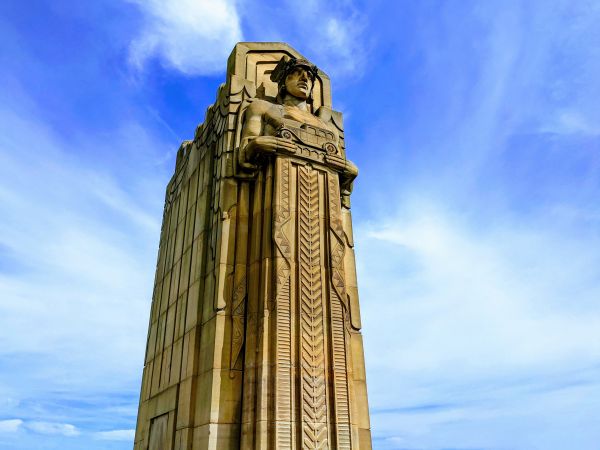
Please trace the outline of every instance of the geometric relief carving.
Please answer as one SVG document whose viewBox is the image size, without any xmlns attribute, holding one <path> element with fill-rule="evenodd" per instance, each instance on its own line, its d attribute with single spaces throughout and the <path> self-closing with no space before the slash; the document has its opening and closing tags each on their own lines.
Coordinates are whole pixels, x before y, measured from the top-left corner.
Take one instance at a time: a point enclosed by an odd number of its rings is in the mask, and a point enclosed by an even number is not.
<svg viewBox="0 0 600 450">
<path fill-rule="evenodd" d="M 338 297 L 343 303 L 344 308 L 347 309 L 346 298 L 347 300 L 343 263 L 346 244 L 345 245 L 344 232 L 342 222 L 338 176 L 333 174 L 329 174 L 328 179 L 328 199 L 330 231 L 331 265 L 331 278 L 332 286 Z"/>
<path fill-rule="evenodd" d="M 344 312 L 345 306 L 341 301 L 347 297 L 344 282 L 344 276 L 343 259 L 345 251 L 345 242 L 343 238 L 343 233 L 340 200 L 337 175 L 329 173 L 327 178 L 328 188 L 330 236 L 331 290 L 330 289 L 331 333 L 332 350 L 331 354 L 333 377 L 334 400 L 337 446 L 338 450 L 348 450 L 352 448 L 351 439 L 349 398 L 346 354 L 348 350 L 346 346 L 346 324 L 348 320 L 348 314 Z"/>
<path fill-rule="evenodd" d="M 275 213 L 273 234 L 275 243 L 279 252 L 276 262 L 276 347 L 275 406 L 276 416 L 276 436 L 277 448 L 292 449 L 292 422 L 293 418 L 292 379 L 293 374 L 292 363 L 293 354 L 292 349 L 291 299 L 290 284 L 291 252 L 290 239 L 285 229 L 290 220 L 289 192 L 290 188 L 290 160 L 278 158 L 276 162 L 278 186 L 276 194 L 279 200 Z"/>
<path fill-rule="evenodd" d="M 290 293 L 290 280 L 288 276 L 281 286 L 277 298 L 276 315 L 277 337 L 277 354 L 276 389 L 276 400 L 275 404 L 276 414 L 276 435 L 277 448 L 286 449 L 290 449 L 292 444 L 292 369 L 291 362 L 292 356 L 291 347 L 292 343 L 291 328 Z"/>
<path fill-rule="evenodd" d="M 291 250 L 290 245 L 290 240 L 284 228 L 287 223 L 290 219 L 290 163 L 289 159 L 277 158 L 277 171 L 279 184 L 278 188 L 279 200 L 275 214 L 274 227 L 274 240 L 281 255 L 287 261 L 287 267 L 282 265 L 280 269 L 289 271 L 290 265 Z"/>
<path fill-rule="evenodd" d="M 300 280 L 299 299 L 300 332 L 301 336 L 300 348 L 301 360 L 300 369 L 301 373 L 302 425 L 302 449 L 329 449 L 327 427 L 327 399 L 325 365 L 323 284 L 321 277 L 321 263 L 319 201 L 318 172 L 306 164 L 298 168 L 298 213 L 299 217 L 298 246 Z"/>
<path fill-rule="evenodd" d="M 234 369 L 240 356 L 244 341 L 244 329 L 246 293 L 246 277 L 244 273 L 241 274 L 240 279 L 234 286 L 232 298 L 232 327 L 231 346 L 230 369 Z M 229 374 L 233 377 L 233 372 Z"/>
</svg>

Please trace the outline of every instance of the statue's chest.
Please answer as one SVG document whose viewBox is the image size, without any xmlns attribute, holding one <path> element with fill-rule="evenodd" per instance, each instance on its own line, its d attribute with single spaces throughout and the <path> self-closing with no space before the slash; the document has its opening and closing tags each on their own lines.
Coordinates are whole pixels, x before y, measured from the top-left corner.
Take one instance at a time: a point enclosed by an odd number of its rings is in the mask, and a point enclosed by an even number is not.
<svg viewBox="0 0 600 450">
<path fill-rule="evenodd" d="M 296 108 L 277 105 L 268 112 L 265 116 L 265 134 L 282 137 L 298 143 L 298 144 L 320 149 L 324 149 L 326 144 L 333 144 L 336 148 L 338 139 L 336 134 L 322 121 L 317 117 L 309 113 Z"/>
</svg>

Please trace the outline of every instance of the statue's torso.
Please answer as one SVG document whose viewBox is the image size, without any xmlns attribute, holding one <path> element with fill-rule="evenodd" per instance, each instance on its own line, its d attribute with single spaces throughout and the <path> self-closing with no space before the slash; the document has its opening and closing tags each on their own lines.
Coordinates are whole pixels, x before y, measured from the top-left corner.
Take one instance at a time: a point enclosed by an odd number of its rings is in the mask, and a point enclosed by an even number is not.
<svg viewBox="0 0 600 450">
<path fill-rule="evenodd" d="M 272 103 L 262 100 L 258 100 L 259 104 L 257 105 L 262 112 L 263 125 L 261 134 L 267 136 L 274 136 L 281 137 L 292 140 L 301 146 L 310 147 L 321 150 L 327 153 L 337 153 L 339 146 L 339 136 L 337 130 L 331 123 L 325 122 L 319 117 L 312 114 L 297 107 Z"/>
</svg>

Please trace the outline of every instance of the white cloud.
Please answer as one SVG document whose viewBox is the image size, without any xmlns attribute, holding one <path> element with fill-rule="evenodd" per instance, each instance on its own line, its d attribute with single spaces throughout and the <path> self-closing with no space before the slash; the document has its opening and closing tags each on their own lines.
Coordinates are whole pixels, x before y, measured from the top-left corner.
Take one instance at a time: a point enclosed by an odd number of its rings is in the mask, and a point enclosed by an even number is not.
<svg viewBox="0 0 600 450">
<path fill-rule="evenodd" d="M 13 433 L 18 431 L 21 427 L 23 423 L 23 421 L 19 419 L 8 419 L 6 420 L 0 420 L 0 433 Z"/>
<path fill-rule="evenodd" d="M 363 75 L 366 66 L 367 50 L 371 43 L 368 36 L 364 33 L 366 26 L 366 18 L 356 8 L 352 2 L 344 1 L 333 2 L 315 1 L 307 8 L 302 8 L 307 16 L 318 17 L 323 25 L 319 27 L 306 27 L 306 19 L 300 23 L 302 39 L 309 43 L 311 51 L 315 53 L 319 61 L 323 61 L 324 69 L 333 77 L 358 78 Z M 301 2 L 294 1 L 296 5 Z"/>
<path fill-rule="evenodd" d="M 142 366 L 149 305 L 158 239 L 163 191 L 167 173 L 162 174 L 163 166 L 153 162 L 161 152 L 162 145 L 152 141 L 139 127 L 126 127 L 127 140 L 116 129 L 111 140 L 116 157 L 127 161 L 111 171 L 100 162 L 81 159 L 86 143 L 73 134 L 67 143 L 47 128 L 42 120 L 14 109 L 0 108 L 2 131 L 0 138 L 0 327 L 0 348 L 5 368 L 0 385 L 3 394 L 5 415 L 40 418 L 53 417 L 56 422 L 44 420 L 24 421 L 18 419 L 0 422 L 0 431 L 7 432 L 22 429 L 34 434 L 71 438 L 80 434 L 93 435 L 75 427 L 71 421 L 114 423 L 114 428 L 134 422 Z M 128 153 L 131 139 L 144 149 L 143 159 Z M 57 414 L 55 407 L 71 401 L 76 405 L 94 404 L 89 408 L 70 406 Z M 36 139 L 42 152 L 21 152 L 30 146 L 29 139 Z M 133 176 L 131 167 L 141 178 Z"/>
<path fill-rule="evenodd" d="M 75 130 L 66 141 L 52 130 L 43 119 L 25 108 L 6 105 L 0 109 L 0 256 L 0 350 L 5 364 L 0 390 L 12 401 L 5 403 L 5 413 L 20 417 L 47 417 L 55 412 L 48 405 L 55 401 L 93 399 L 97 405 L 103 405 L 111 395 L 113 405 L 134 408 L 132 420 L 130 413 L 108 413 L 96 405 L 92 421 L 103 415 L 134 421 L 142 368 L 147 322 L 159 234 L 164 188 L 171 170 L 170 163 L 159 162 L 166 146 L 162 139 L 145 131 L 141 126 L 124 123 L 120 129 L 110 131 L 110 140 L 101 135 L 78 136 Z M 38 151 L 24 152 L 35 140 Z M 73 422 L 69 417 L 56 417 L 57 422 Z M 36 430 L 57 429 L 33 425 Z M 65 426 L 63 433 L 76 432 Z"/>
<path fill-rule="evenodd" d="M 368 282 L 369 296 L 384 313 L 381 317 L 403 324 L 403 340 L 396 343 L 391 351 L 380 363 L 393 367 L 414 370 L 437 370 L 443 366 L 450 371 L 458 361 L 461 372 L 468 370 L 479 371 L 495 367 L 510 368 L 574 362 L 584 365 L 591 364 L 600 356 L 600 312 L 592 299 L 600 298 L 600 285 L 595 278 L 600 257 L 594 249 L 598 242 L 582 242 L 576 237 L 569 239 L 548 227 L 541 229 L 539 224 L 511 223 L 506 218 L 496 217 L 498 226 L 484 229 L 481 223 L 471 223 L 457 218 L 421 199 L 405 214 L 389 219 L 380 226 L 360 233 L 365 242 L 382 241 L 377 256 L 381 261 L 378 265 L 403 263 L 406 271 L 383 283 L 389 272 L 379 274 L 371 269 L 374 264 L 363 262 L 364 277 Z M 576 306 L 568 302 L 567 292 L 578 297 Z M 378 339 L 391 339 L 378 332 Z"/>
<path fill-rule="evenodd" d="M 94 437 L 99 440 L 122 441 L 133 441 L 135 436 L 135 429 L 125 429 L 123 430 L 115 430 L 99 432 L 94 433 Z"/>
<path fill-rule="evenodd" d="M 382 449 L 438 450 L 442 448 L 501 450 L 528 450 L 533 448 L 554 449 L 576 448 L 581 449 L 595 449 L 600 432 L 596 431 L 594 416 L 588 412 L 598 409 L 598 384 L 572 385 L 553 390 L 536 390 L 545 381 L 542 376 L 531 384 L 534 389 L 528 390 L 517 385 L 499 388 L 499 386 L 464 383 L 461 391 L 451 390 L 441 382 L 435 391 L 435 396 L 454 403 L 443 405 L 425 405 L 420 408 L 392 409 L 385 411 L 373 410 L 371 417 L 379 436 L 385 436 L 377 447 Z M 411 385 L 400 381 L 395 387 L 399 389 L 410 389 Z M 592 376 L 598 378 L 597 370 Z M 580 432 L 572 433 L 573 428 Z"/>
<path fill-rule="evenodd" d="M 26 427 L 32 431 L 40 434 L 51 435 L 62 435 L 68 437 L 78 436 L 80 432 L 76 427 L 70 424 L 62 423 L 40 422 L 35 421 L 31 422 L 27 422 Z"/>
<path fill-rule="evenodd" d="M 556 112 L 555 117 L 550 116 L 548 123 L 543 124 L 539 131 L 542 133 L 546 133 L 568 135 L 575 135 L 590 136 L 594 137 L 600 135 L 600 127 L 592 120 L 584 115 L 582 112 L 573 110 L 564 110 Z"/>
<path fill-rule="evenodd" d="M 130 63 L 140 70 L 149 59 L 156 57 L 166 66 L 190 75 L 200 75 L 224 72 L 226 59 L 235 44 L 243 39 L 241 21 L 248 30 L 250 39 L 260 41 L 284 41 L 296 46 L 299 51 L 315 59 L 327 73 L 335 77 L 356 78 L 361 76 L 364 71 L 367 49 L 371 44 L 369 37 L 365 35 L 366 19 L 351 1 L 340 1 L 328 2 L 317 0 L 306 1 L 288 0 L 280 3 L 277 8 L 266 8 L 264 4 L 253 0 L 238 2 L 230 0 L 147 0 L 125 0 L 137 5 L 144 14 L 144 25 L 130 47 Z M 317 18 L 321 26 L 306 26 Z"/>
<path fill-rule="evenodd" d="M 371 44 L 369 36 L 365 35 L 366 23 L 366 16 L 356 7 L 352 1 L 340 0 L 325 1 L 321 0 L 285 0 L 279 3 L 277 8 L 266 8 L 263 2 L 255 0 L 240 2 L 240 14 L 243 18 L 245 28 L 250 39 L 262 41 L 283 41 L 288 43 L 305 56 L 309 58 L 331 77 L 337 80 L 359 78 L 364 72 L 368 49 Z"/>
<path fill-rule="evenodd" d="M 228 0 L 127 0 L 136 3 L 144 14 L 145 24 L 139 36 L 132 42 L 130 50 L 130 62 L 140 70 L 148 59 L 157 56 L 164 65 L 190 75 L 204 75 L 224 71 L 226 59 L 236 42 L 242 40 L 242 34 L 235 2 Z"/>
<path fill-rule="evenodd" d="M 145 238 L 158 239 L 159 222 L 148 215 L 144 198 L 126 191 L 115 178 L 104 173 L 102 169 L 81 164 L 71 157 L 59 141 L 36 123 L 17 120 L 12 114 L 1 111 L 0 115 L 6 127 L 5 139 L 0 147 L 1 175 L 0 200 L 3 212 L 0 222 L 0 243 L 6 263 L 0 276 L 2 327 L 5 332 L 0 336 L 3 350 L 56 354 L 57 358 L 92 359 L 91 347 L 111 355 L 110 344 L 139 354 L 139 338 L 132 347 L 130 335 L 143 336 L 144 323 L 131 327 L 130 317 L 146 314 L 155 249 L 145 247 Z M 45 151 L 31 159 L 19 153 L 18 148 L 28 147 L 27 136 L 36 136 Z M 156 180 L 154 193 L 159 218 L 162 193 L 161 180 Z M 126 366 L 136 367 L 126 352 L 122 357 Z M 105 333 L 111 336 L 112 342 L 106 339 Z"/>
<path fill-rule="evenodd" d="M 599 409 L 598 362 L 600 358 L 600 309 L 596 301 L 600 297 L 598 237 L 569 235 L 553 222 L 551 213 L 528 220 L 497 213 L 493 223 L 451 210 L 421 196 L 411 200 L 402 198 L 402 211 L 375 224 L 357 224 L 355 235 L 358 248 L 358 269 L 373 428 L 382 448 L 437 449 L 442 447 L 512 449 L 543 448 L 562 448 L 563 431 L 575 426 L 583 430 L 575 448 L 589 448 L 596 434 L 588 412 Z M 545 437 L 528 441 L 536 433 L 543 435 L 545 428 L 553 428 Z M 515 441 L 523 442 L 522 447 L 515 447 Z"/>
<path fill-rule="evenodd" d="M 532 16 L 517 8 L 498 7 L 465 10 L 446 8 L 431 14 L 430 5 L 424 5 L 414 42 L 426 67 L 410 102 L 411 120 L 370 135 L 358 147 L 382 149 L 376 158 L 364 158 L 363 178 L 358 178 L 357 191 L 368 191 L 362 206 L 370 211 L 373 223 L 354 223 L 373 434 L 380 449 L 480 448 L 509 450 L 577 448 L 595 450 L 600 434 L 594 422 L 600 407 L 600 304 L 600 261 L 597 204 L 597 139 L 581 142 L 581 136 L 597 138 L 597 102 L 589 101 L 597 90 L 597 59 L 589 56 L 598 34 L 571 32 L 570 22 L 551 8 Z M 551 149 L 539 131 L 572 134 Z M 582 62 L 573 66 L 573 54 L 561 44 L 566 34 Z M 553 88 L 560 83 L 565 95 L 557 102 Z M 569 71 L 557 70 L 557 65 L 570 65 Z M 553 160 L 551 150 L 562 154 Z M 478 44 L 469 47 L 476 34 Z"/>
<path fill-rule="evenodd" d="M 365 28 L 364 19 L 357 13 L 353 13 L 348 15 L 343 15 L 330 17 L 325 23 L 323 29 L 323 33 L 320 37 L 322 47 L 318 50 L 319 58 L 326 62 L 329 67 L 334 71 L 333 75 L 340 75 L 352 78 L 359 78 L 364 72 L 366 65 L 367 48 L 369 44 L 363 32 Z M 325 4 L 322 9 L 326 9 Z"/>
</svg>

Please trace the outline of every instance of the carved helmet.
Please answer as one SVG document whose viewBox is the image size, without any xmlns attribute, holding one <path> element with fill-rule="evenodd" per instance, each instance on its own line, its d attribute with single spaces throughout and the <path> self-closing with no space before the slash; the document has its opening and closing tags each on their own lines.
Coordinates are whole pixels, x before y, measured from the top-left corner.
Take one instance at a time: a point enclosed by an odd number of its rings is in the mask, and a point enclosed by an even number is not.
<svg viewBox="0 0 600 450">
<path fill-rule="evenodd" d="M 312 82 L 311 90 L 307 101 L 312 104 L 312 90 L 314 87 L 314 83 L 318 72 L 318 68 L 315 65 L 304 59 L 290 58 L 283 56 L 282 57 L 273 71 L 270 76 L 270 80 L 278 84 L 278 97 L 284 97 L 286 90 L 285 85 L 285 81 L 288 75 L 294 71 L 298 67 L 305 68 Z"/>
</svg>

